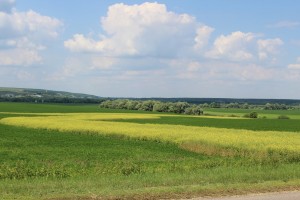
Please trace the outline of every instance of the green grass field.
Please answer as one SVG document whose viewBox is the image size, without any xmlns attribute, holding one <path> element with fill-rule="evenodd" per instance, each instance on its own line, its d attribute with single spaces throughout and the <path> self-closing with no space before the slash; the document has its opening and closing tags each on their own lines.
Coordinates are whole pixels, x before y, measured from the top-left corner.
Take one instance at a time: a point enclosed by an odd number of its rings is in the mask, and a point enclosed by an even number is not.
<svg viewBox="0 0 300 200">
<path fill-rule="evenodd" d="M 6 112 L 27 113 L 78 113 L 85 112 L 83 113 L 93 112 L 97 112 L 98 110 L 97 105 L 73 104 L 46 104 L 26 103 L 10 103 L 0 102 L 0 112 Z"/>
<path fill-rule="evenodd" d="M 300 189 L 300 168 L 298 159 L 281 162 L 278 158 L 270 162 L 261 162 L 246 156 L 236 156 L 210 155 L 186 150 L 176 143 L 154 139 L 141 139 L 122 136 L 122 131 L 118 134 L 109 135 L 83 131 L 63 131 L 41 128 L 36 129 L 2 124 L 0 121 L 0 199 L 84 199 L 127 198 L 131 199 L 168 198 L 177 198 L 210 195 L 242 194 L 249 192 L 270 191 Z M 107 123 L 124 124 L 141 125 L 150 126 L 181 125 L 189 127 L 209 127 L 233 129 L 235 133 L 240 130 L 253 130 L 263 134 L 270 134 L 269 131 L 283 131 L 295 138 L 294 143 L 299 141 L 300 128 L 297 111 L 288 113 L 278 111 L 271 116 L 283 114 L 294 117 L 289 120 L 279 120 L 274 118 L 260 119 L 246 119 L 219 117 L 194 117 L 178 115 L 171 116 L 163 115 L 159 118 L 141 119 L 109 119 Z M 121 113 L 125 111 L 98 109 L 97 105 L 62 105 L 7 103 L 0 103 L 0 120 L 8 117 L 24 116 L 39 119 L 46 119 L 44 113 L 74 113 L 83 113 Z M 215 110 L 209 111 L 222 115 L 237 114 L 239 110 Z M 107 120 L 99 122 L 105 124 Z M 142 113 L 136 111 L 130 113 Z M 155 116 L 149 112 L 149 116 Z M 296 154 L 300 153 L 297 149 Z"/>
<path fill-rule="evenodd" d="M 258 110 L 240 109 L 229 109 L 221 108 L 223 109 L 211 108 L 207 108 L 203 110 L 205 113 L 213 115 L 231 115 L 242 116 L 253 111 L 258 113 L 259 117 L 264 117 L 272 119 L 277 119 L 278 116 L 283 115 L 289 116 L 292 119 L 300 119 L 300 111 L 299 109 L 293 110 Z"/>
<path fill-rule="evenodd" d="M 291 131 L 300 132 L 300 120 L 292 119 L 288 120 L 268 119 L 255 119 L 233 118 L 209 118 L 205 117 L 173 116 L 163 116 L 158 119 L 127 119 L 113 120 L 111 121 L 126 122 L 130 122 L 144 124 L 159 124 L 182 125 L 189 126 L 210 127 L 225 128 L 236 129 L 240 129 L 260 131 Z"/>
</svg>

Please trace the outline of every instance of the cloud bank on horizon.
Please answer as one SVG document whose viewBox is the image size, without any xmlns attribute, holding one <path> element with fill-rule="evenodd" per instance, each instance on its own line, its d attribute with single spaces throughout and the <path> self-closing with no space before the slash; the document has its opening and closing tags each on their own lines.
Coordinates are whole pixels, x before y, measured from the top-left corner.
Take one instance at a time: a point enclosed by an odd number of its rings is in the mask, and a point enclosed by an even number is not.
<svg viewBox="0 0 300 200">
<path fill-rule="evenodd" d="M 299 49 L 299 37 L 289 39 L 289 32 L 299 33 L 300 22 L 283 20 L 265 24 L 265 32 L 254 30 L 245 31 L 239 30 L 229 30 L 223 31 L 217 26 L 210 24 L 187 12 L 179 12 L 170 10 L 167 3 L 147 2 L 142 2 L 138 4 L 120 3 L 109 5 L 106 10 L 99 18 L 85 20 L 98 21 L 97 30 L 90 31 L 84 29 L 80 32 L 74 32 L 67 30 L 71 25 L 76 27 L 76 21 L 66 24 L 64 20 L 54 15 L 43 14 L 32 9 L 19 11 L 17 2 L 13 0 L 0 0 L 0 84 L 4 86 L 25 87 L 40 87 L 90 93 L 103 96 L 162 97 L 217 97 L 258 98 L 300 98 L 299 88 L 300 80 L 300 51 L 296 55 L 294 49 Z M 224 23 L 229 23 L 224 18 Z"/>
</svg>

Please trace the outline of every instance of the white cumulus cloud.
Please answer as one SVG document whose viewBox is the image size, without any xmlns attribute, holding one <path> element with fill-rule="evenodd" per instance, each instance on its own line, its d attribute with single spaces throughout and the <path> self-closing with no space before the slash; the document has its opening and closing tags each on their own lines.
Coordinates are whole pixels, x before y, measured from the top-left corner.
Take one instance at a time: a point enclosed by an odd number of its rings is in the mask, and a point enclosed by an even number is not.
<svg viewBox="0 0 300 200">
<path fill-rule="evenodd" d="M 85 37 L 84 35 L 80 34 L 75 34 L 72 39 L 68 40 L 64 42 L 65 47 L 66 47 L 72 51 L 79 52 L 99 52 L 103 51 L 104 47 L 104 42 L 102 41 L 95 41 L 94 39 Z"/>
<path fill-rule="evenodd" d="M 242 80 L 260 81 L 263 80 L 270 80 L 273 78 L 277 77 L 277 71 L 271 68 L 265 68 L 262 66 L 261 66 L 254 64 L 250 64 L 243 67 L 238 67 L 233 73 L 236 78 Z"/>
<path fill-rule="evenodd" d="M 196 42 L 195 46 L 194 46 L 196 50 L 204 48 L 208 43 L 211 33 L 215 30 L 211 27 L 207 26 L 202 26 L 197 29 L 197 34 L 195 38 L 195 42 Z"/>
<path fill-rule="evenodd" d="M 238 31 L 232 33 L 228 35 L 222 35 L 215 39 L 213 47 L 210 50 L 206 52 L 205 56 L 208 58 L 217 59 L 221 59 L 231 61 L 236 61 L 243 62 L 248 61 L 255 62 L 255 60 L 263 61 L 264 60 L 271 60 L 273 64 L 277 61 L 275 56 L 279 53 L 280 48 L 284 43 L 280 38 L 270 39 L 269 38 L 265 39 L 259 39 L 261 36 L 258 34 L 251 33 L 246 33 Z"/>
<path fill-rule="evenodd" d="M 20 12 L 14 11 L 11 13 L 0 12 L 0 38 L 6 38 L 17 37 L 21 35 L 27 35 L 39 37 L 56 37 L 58 34 L 58 29 L 62 26 L 62 22 L 57 19 L 46 16 L 40 14 L 30 10 L 26 12 Z"/>
<path fill-rule="evenodd" d="M 282 40 L 278 38 L 274 38 L 276 39 L 268 39 L 262 40 L 262 39 L 257 41 L 258 47 L 258 51 L 259 59 L 264 60 L 269 58 L 269 57 L 274 55 L 278 53 L 278 48 L 282 45 L 284 44 Z"/>
<path fill-rule="evenodd" d="M 104 55 L 117 56 L 146 56 L 169 57 L 173 57 L 188 50 L 192 50 L 194 46 L 197 48 L 201 48 L 206 45 L 210 34 L 214 29 L 204 25 L 200 25 L 193 16 L 186 14 L 178 14 L 167 10 L 166 6 L 163 4 L 147 2 L 139 5 L 135 5 L 115 4 L 109 7 L 107 15 L 101 19 L 101 26 L 105 33 L 98 38 L 94 39 L 90 37 L 80 34 L 76 34 L 70 39 L 64 42 L 65 47 L 72 51 L 79 52 L 96 52 Z"/>
<path fill-rule="evenodd" d="M 289 64 L 288 67 L 288 69 L 296 70 L 300 70 L 300 57 L 298 57 L 297 60 L 297 62 L 293 64 Z"/>
<path fill-rule="evenodd" d="M 59 31 L 63 24 L 60 20 L 47 16 L 45 16 L 31 10 L 26 12 L 20 12 L 13 8 L 14 1 L 10 0 L 11 1 L 7 0 L 0 3 L 0 66 L 19 65 L 29 65 L 41 62 L 42 59 L 38 52 L 45 49 L 45 40 L 57 37 Z"/>
<path fill-rule="evenodd" d="M 145 3 L 137 5 L 126 5 L 121 3 L 110 6 L 105 17 L 101 18 L 100 26 L 103 31 L 99 36 L 88 34 L 77 33 L 63 43 L 66 49 L 76 53 L 70 55 L 76 60 L 65 65 L 59 74 L 63 77 L 69 77 L 84 73 L 103 78 L 109 77 L 113 80 L 133 80 L 137 77 L 147 75 L 150 80 L 155 71 L 155 79 L 168 80 L 182 79 L 189 80 L 210 80 L 222 81 L 226 80 L 243 81 L 259 81 L 270 80 L 278 75 L 277 70 L 265 61 L 273 60 L 283 42 L 280 38 L 266 38 L 261 34 L 250 32 L 235 31 L 228 34 L 218 35 L 211 43 L 210 38 L 215 29 L 198 21 L 192 15 L 176 13 L 168 10 L 164 4 L 154 3 Z"/>
<path fill-rule="evenodd" d="M 300 69 L 300 63 L 296 63 L 298 64 L 292 64 L 288 65 L 288 68 L 291 69 Z"/>
<path fill-rule="evenodd" d="M 249 60 L 253 58 L 253 54 L 251 49 L 255 38 L 255 34 L 251 33 L 245 33 L 238 31 L 226 36 L 224 35 L 219 36 L 215 41 L 213 46 L 211 50 L 206 53 L 207 58 L 222 59 L 227 59 L 235 61 L 244 61 Z"/>
<path fill-rule="evenodd" d="M 25 49 L 19 48 L 21 49 L 16 48 L 18 49 L 14 49 L 0 50 L 0 66 L 15 66 L 22 65 L 26 66 L 31 65 L 31 64 L 40 62 L 42 60 L 37 51 L 33 50 Z"/>
</svg>

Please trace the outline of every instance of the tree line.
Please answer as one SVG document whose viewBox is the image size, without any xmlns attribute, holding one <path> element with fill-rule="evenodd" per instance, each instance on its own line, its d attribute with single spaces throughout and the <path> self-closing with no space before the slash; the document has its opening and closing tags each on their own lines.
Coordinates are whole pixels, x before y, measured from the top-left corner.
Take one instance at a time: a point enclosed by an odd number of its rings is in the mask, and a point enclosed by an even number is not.
<svg viewBox="0 0 300 200">
<path fill-rule="evenodd" d="M 113 100 L 109 100 L 103 101 L 100 105 L 101 108 L 117 109 L 138 110 L 144 111 L 163 112 L 167 112 L 179 114 L 196 115 L 202 115 L 203 111 L 200 105 L 190 104 L 186 102 L 164 102 L 152 100 L 141 101 L 137 100 L 121 99 L 117 99 Z"/>
<path fill-rule="evenodd" d="M 187 103 L 199 105 L 200 104 L 205 104 L 205 103 L 209 104 L 213 102 L 224 105 L 227 105 L 231 103 L 236 103 L 242 105 L 246 103 L 250 105 L 254 105 L 260 106 L 264 105 L 268 103 L 273 104 L 284 104 L 290 106 L 298 106 L 300 103 L 300 99 L 298 100 L 294 99 L 245 99 L 225 98 L 129 98 L 127 99 L 135 100 L 139 100 L 143 101 L 150 100 L 155 100 L 165 102 L 187 102 Z"/>
<path fill-rule="evenodd" d="M 235 102 L 224 104 L 226 103 L 224 103 L 213 102 L 208 104 L 208 103 L 201 104 L 199 105 L 203 108 L 224 108 L 247 109 L 254 109 L 273 110 L 282 110 L 295 109 L 300 107 L 298 106 L 292 106 L 284 104 L 274 103 L 267 103 L 264 105 L 251 105 L 247 103 L 239 103 Z"/>
<path fill-rule="evenodd" d="M 107 100 L 103 100 L 99 107 L 105 108 L 116 109 L 139 110 L 147 111 L 162 112 L 168 112 L 182 114 L 199 115 L 203 114 L 203 109 L 208 108 L 225 108 L 232 109 L 230 108 L 239 109 L 247 109 L 276 110 L 280 110 L 299 109 L 299 106 L 293 106 L 284 104 L 274 103 L 267 103 L 264 105 L 256 105 L 245 103 L 239 103 L 235 102 L 229 103 L 223 103 L 215 102 L 199 104 L 195 104 L 184 102 L 167 102 L 156 100 L 145 100 L 123 99 L 111 99 Z"/>
</svg>

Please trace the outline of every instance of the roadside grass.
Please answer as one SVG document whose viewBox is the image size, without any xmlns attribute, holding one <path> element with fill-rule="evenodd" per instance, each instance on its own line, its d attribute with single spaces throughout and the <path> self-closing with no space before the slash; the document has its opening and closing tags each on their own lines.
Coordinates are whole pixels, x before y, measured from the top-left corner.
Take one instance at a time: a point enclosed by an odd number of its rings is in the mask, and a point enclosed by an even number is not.
<svg viewBox="0 0 300 200">
<path fill-rule="evenodd" d="M 109 199 L 148 199 L 178 199 L 205 196 L 218 196 L 244 194 L 262 192 L 275 192 L 287 190 L 299 190 L 300 179 L 284 181 L 280 180 L 267 181 L 260 179 L 260 181 L 253 180 L 252 182 L 237 182 L 233 183 L 229 182 L 223 183 L 204 183 L 199 176 L 187 176 L 167 174 L 168 176 L 161 175 L 137 176 L 131 176 L 125 177 L 123 176 L 79 177 L 71 179 L 55 180 L 34 179 L 22 180 L 5 180 L 0 182 L 0 189 L 5 187 L 5 191 L 2 196 L 3 200 L 12 199 L 32 200 L 41 199 L 64 200 L 71 200 L 78 199 L 82 200 Z M 189 181 L 188 185 L 179 178 L 179 176 L 184 179 L 198 179 L 198 181 Z M 227 172 L 231 169 L 228 169 L 224 172 Z"/>
</svg>

